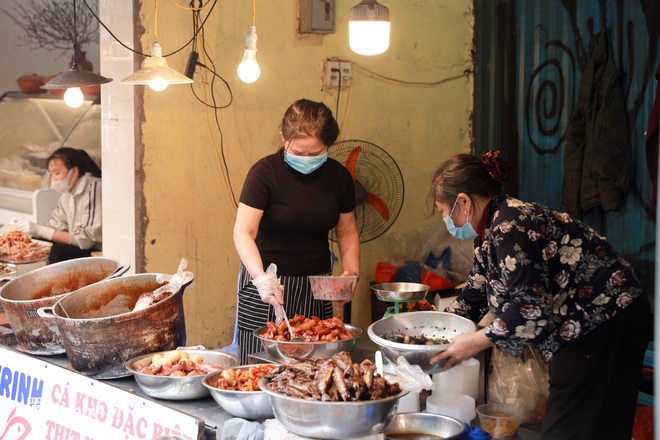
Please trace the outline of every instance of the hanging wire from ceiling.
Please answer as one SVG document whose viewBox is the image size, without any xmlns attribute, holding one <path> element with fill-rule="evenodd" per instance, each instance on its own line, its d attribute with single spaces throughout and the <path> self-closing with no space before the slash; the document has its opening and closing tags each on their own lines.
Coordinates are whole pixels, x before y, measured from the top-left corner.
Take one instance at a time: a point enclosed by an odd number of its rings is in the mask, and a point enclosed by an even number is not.
<svg viewBox="0 0 660 440">
<path fill-rule="evenodd" d="M 201 0 L 199 0 L 200 7 L 193 9 L 192 21 L 194 30 L 197 37 L 193 43 L 192 49 L 193 53 L 198 54 L 202 61 L 196 61 L 195 65 L 205 69 L 200 73 L 203 96 L 203 100 L 195 89 L 196 83 L 190 85 L 193 94 L 197 100 L 205 106 L 205 119 L 209 137 L 213 145 L 214 152 L 220 166 L 222 175 L 228 195 L 232 203 L 232 207 L 235 211 L 238 205 L 232 184 L 225 153 L 224 137 L 219 118 L 219 110 L 229 107 L 233 101 L 233 95 L 230 85 L 222 76 L 217 73 L 215 66 L 214 55 L 207 43 L 202 23 L 200 19 Z M 222 81 L 229 95 L 227 104 L 218 105 L 215 84 L 216 79 Z M 212 121 L 217 129 L 219 139 L 213 134 Z M 213 113 L 212 119 L 209 113 L 212 109 Z M 208 77 L 209 73 L 211 75 L 210 82 Z M 192 6 L 194 0 L 190 0 Z M 209 104 L 208 99 L 213 102 Z"/>
<path fill-rule="evenodd" d="M 219 135 L 219 142 L 214 136 L 208 112 L 205 112 L 206 124 L 216 157 L 220 165 L 223 179 L 234 210 L 238 205 L 229 174 L 224 148 L 224 137 L 217 111 L 229 107 L 233 102 L 233 95 L 229 83 L 216 71 L 213 54 L 207 45 L 204 36 L 204 27 L 217 3 L 217 0 L 209 0 L 205 4 L 202 0 L 198 0 L 198 6 L 194 7 L 194 0 L 190 1 L 189 6 L 180 5 L 176 0 L 172 0 L 177 7 L 192 12 L 193 35 L 186 43 L 174 51 L 162 56 L 165 57 L 171 56 L 181 51 L 192 44 L 192 51 L 202 55 L 203 62 L 195 61 L 193 68 L 200 67 L 204 69 L 201 82 L 203 86 L 204 99 L 200 98 L 195 90 L 195 83 L 189 85 L 196 99 L 204 105 L 206 109 L 214 111 L 213 121 Z M 102 21 L 85 0 L 81 0 L 85 5 L 92 15 L 117 43 L 131 52 L 147 57 L 152 55 L 135 50 L 122 42 Z M 228 102 L 222 105 L 218 105 L 214 86 L 216 78 L 222 81 L 229 95 Z M 201 12 L 210 4 L 209 10 L 203 18 Z M 212 75 L 210 82 L 206 75 L 207 71 Z M 209 94 L 212 103 L 208 103 Z M 157 14 L 157 5 L 154 12 Z M 198 45 L 202 47 L 198 51 Z"/>
<path fill-rule="evenodd" d="M 151 56 L 151 54 L 144 53 L 140 51 L 136 50 L 125 44 L 105 25 L 89 5 L 86 0 L 82 0 L 83 4 L 87 7 L 91 14 L 116 42 L 126 49 L 134 53 L 147 57 Z M 217 4 L 217 0 L 212 0 L 212 3 L 208 12 L 191 38 L 182 46 L 172 52 L 162 55 L 164 57 L 169 57 L 181 51 L 191 44 L 196 38 L 198 33 L 202 30 L 204 25 L 210 16 L 213 10 Z M 176 5 L 180 7 L 174 0 L 173 1 Z"/>
</svg>

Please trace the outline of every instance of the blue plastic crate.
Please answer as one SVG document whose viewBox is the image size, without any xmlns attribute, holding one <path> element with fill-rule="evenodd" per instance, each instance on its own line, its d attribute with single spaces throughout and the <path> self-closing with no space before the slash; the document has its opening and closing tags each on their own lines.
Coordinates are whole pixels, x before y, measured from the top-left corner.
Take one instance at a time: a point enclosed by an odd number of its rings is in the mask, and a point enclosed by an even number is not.
<svg viewBox="0 0 660 440">
<path fill-rule="evenodd" d="M 649 342 L 649 343 L 645 352 L 644 359 L 644 363 L 645 365 L 653 367 L 654 365 L 654 343 L 653 341 Z"/>
<path fill-rule="evenodd" d="M 643 392 L 639 392 L 638 394 L 638 398 L 637 403 L 642 405 L 654 407 L 654 396 Z"/>
</svg>

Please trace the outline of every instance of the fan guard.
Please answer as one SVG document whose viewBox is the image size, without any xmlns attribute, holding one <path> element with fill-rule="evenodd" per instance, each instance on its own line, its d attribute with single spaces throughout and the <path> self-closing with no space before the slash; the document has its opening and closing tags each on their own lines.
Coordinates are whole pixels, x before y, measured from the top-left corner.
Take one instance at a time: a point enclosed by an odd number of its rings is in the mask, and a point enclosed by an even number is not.
<svg viewBox="0 0 660 440">
<path fill-rule="evenodd" d="M 357 227 L 361 243 L 370 241 L 378 237 L 388 230 L 397 218 L 402 208 L 404 196 L 404 186 L 403 177 L 399 168 L 395 161 L 385 150 L 370 142 L 359 140 L 347 140 L 338 142 L 328 149 L 328 155 L 344 165 L 351 173 L 354 179 L 356 190 L 356 217 Z M 336 241 L 336 233 L 334 229 L 329 234 L 331 240 Z"/>
</svg>

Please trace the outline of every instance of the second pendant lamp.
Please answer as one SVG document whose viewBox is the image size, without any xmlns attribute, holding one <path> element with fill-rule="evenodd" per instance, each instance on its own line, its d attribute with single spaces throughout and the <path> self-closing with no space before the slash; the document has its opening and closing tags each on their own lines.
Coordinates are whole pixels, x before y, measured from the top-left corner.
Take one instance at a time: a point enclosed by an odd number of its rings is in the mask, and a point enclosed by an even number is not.
<svg viewBox="0 0 660 440">
<path fill-rule="evenodd" d="M 169 67 L 167 61 L 162 55 L 162 49 L 158 41 L 157 17 L 158 11 L 157 0 L 155 0 L 154 15 L 155 20 L 154 31 L 154 37 L 155 41 L 152 46 L 151 56 L 144 59 L 141 68 L 119 82 L 123 84 L 140 85 L 148 85 L 153 91 L 163 91 L 171 84 L 189 84 L 194 82 L 192 79 L 177 71 Z"/>
<path fill-rule="evenodd" d="M 193 83 L 193 80 L 169 67 L 166 60 L 162 55 L 162 49 L 157 40 L 152 47 L 152 54 L 143 61 L 140 69 L 119 82 L 123 84 L 140 85 L 148 85 L 153 91 L 163 91 L 171 84 L 188 84 Z"/>
</svg>

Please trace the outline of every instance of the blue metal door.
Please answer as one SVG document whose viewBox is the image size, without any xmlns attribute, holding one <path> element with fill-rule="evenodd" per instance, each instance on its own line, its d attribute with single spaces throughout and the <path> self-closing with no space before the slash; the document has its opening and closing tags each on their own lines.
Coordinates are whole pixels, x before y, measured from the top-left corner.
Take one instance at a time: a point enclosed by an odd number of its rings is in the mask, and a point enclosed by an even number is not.
<svg viewBox="0 0 660 440">
<path fill-rule="evenodd" d="M 613 246 L 629 260 L 651 293 L 653 286 L 655 255 L 655 223 L 648 218 L 647 211 L 652 191 L 651 179 L 646 164 L 645 133 L 657 85 L 654 75 L 660 61 L 659 43 L 660 33 L 660 2 L 639 0 L 520 0 L 500 2 L 511 5 L 514 12 L 509 28 L 498 31 L 511 33 L 515 46 L 509 71 L 516 74 L 516 88 L 510 93 L 515 111 L 515 149 L 517 168 L 517 189 L 520 199 L 537 202 L 559 209 L 566 209 L 561 204 L 565 139 L 572 109 L 576 103 L 581 74 L 586 64 L 589 44 L 594 34 L 605 30 L 609 33 L 614 64 L 621 73 L 621 85 L 627 110 L 633 153 L 632 178 L 622 211 L 603 213 L 598 209 L 587 213 L 583 220 L 608 237 Z M 493 145 L 478 145 L 476 141 L 475 149 L 478 153 Z M 475 118 L 479 118 L 479 109 L 475 103 Z M 477 14 L 477 34 L 481 31 Z"/>
</svg>

